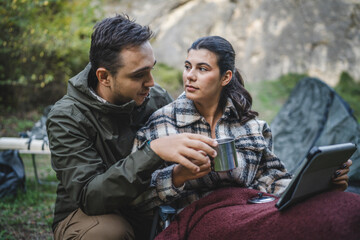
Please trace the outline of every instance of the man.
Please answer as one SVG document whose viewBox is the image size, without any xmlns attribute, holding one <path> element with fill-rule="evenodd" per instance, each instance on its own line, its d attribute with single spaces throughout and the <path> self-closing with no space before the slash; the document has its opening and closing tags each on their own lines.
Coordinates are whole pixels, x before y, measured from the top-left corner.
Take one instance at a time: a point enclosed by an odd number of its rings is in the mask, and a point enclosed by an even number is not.
<svg viewBox="0 0 360 240">
<path fill-rule="evenodd" d="M 151 173 L 162 164 L 163 160 L 179 163 L 195 172 L 209 168 L 210 160 L 203 152 L 214 158 L 216 142 L 208 137 L 191 134 L 181 134 L 155 140 L 142 145 L 137 152 L 130 154 L 135 133 L 155 110 L 167 104 L 172 100 L 165 90 L 154 84 L 151 72 L 156 62 L 149 40 L 152 35 L 150 29 L 133 22 L 126 16 L 120 15 L 105 19 L 96 25 L 93 31 L 90 52 L 90 64 L 76 76 L 69 80 L 67 94 L 55 104 L 48 116 L 47 128 L 50 144 L 52 165 L 59 181 L 53 227 L 55 239 L 66 239 L 70 238 L 83 239 L 139 239 L 148 238 L 151 218 L 140 216 L 129 207 L 129 203 L 144 191 L 150 183 Z"/>
</svg>

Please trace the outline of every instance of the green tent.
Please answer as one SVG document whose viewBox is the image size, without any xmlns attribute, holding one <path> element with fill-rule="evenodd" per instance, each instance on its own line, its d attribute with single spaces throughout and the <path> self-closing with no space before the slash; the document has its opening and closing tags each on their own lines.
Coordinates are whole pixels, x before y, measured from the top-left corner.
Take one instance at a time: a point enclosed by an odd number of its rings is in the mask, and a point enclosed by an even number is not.
<svg viewBox="0 0 360 240">
<path fill-rule="evenodd" d="M 271 127 L 273 134 L 274 144 L 274 152 L 284 163 L 289 172 L 294 172 L 306 155 L 309 150 L 314 146 L 321 146 L 351 142 L 357 144 L 358 148 L 351 158 L 353 162 L 349 175 L 350 179 L 349 191 L 355 191 L 360 193 L 360 126 L 355 118 L 349 105 L 330 87 L 321 80 L 314 78 L 303 78 L 293 89 L 289 98 L 272 122 Z"/>
</svg>

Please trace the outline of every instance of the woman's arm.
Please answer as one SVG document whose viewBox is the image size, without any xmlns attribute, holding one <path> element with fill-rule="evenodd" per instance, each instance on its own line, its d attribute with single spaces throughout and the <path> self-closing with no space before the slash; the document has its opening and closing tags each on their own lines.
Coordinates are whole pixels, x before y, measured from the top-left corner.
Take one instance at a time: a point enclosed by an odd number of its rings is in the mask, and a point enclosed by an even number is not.
<svg viewBox="0 0 360 240">
<path fill-rule="evenodd" d="M 139 130 L 135 138 L 133 152 L 139 147 L 148 142 L 152 149 L 158 154 L 157 150 L 153 148 L 158 140 L 168 145 L 161 145 L 162 151 L 170 152 L 169 158 L 175 158 L 180 155 L 187 159 L 191 159 L 191 163 L 197 166 L 199 171 L 195 172 L 185 166 L 178 164 L 169 166 L 165 168 L 163 166 L 152 174 L 151 184 L 149 189 L 145 193 L 140 195 L 133 203 L 137 209 L 142 211 L 151 209 L 162 204 L 171 202 L 185 195 L 184 184 L 186 180 L 197 178 L 207 174 L 210 170 L 210 160 L 208 156 L 216 154 L 216 151 L 205 142 L 209 140 L 214 141 L 206 136 L 188 133 L 180 133 L 175 126 L 175 118 L 170 115 L 174 112 L 168 107 L 158 111 L 150 117 L 149 121 L 143 128 Z"/>
</svg>

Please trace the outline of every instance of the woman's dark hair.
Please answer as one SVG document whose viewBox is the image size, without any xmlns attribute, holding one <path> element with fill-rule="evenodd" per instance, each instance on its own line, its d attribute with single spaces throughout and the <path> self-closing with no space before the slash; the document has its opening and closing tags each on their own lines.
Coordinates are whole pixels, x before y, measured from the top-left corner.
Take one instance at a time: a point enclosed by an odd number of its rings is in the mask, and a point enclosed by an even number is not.
<svg viewBox="0 0 360 240">
<path fill-rule="evenodd" d="M 228 97 L 230 97 L 234 103 L 236 109 L 240 118 L 240 123 L 244 124 L 248 121 L 255 118 L 259 114 L 255 111 L 251 110 L 252 104 L 252 98 L 250 94 L 244 87 L 244 82 L 242 77 L 238 70 L 235 67 L 235 52 L 231 44 L 225 39 L 221 37 L 217 36 L 209 36 L 200 38 L 194 42 L 188 50 L 188 52 L 192 49 L 196 50 L 201 49 L 205 49 L 209 51 L 214 53 L 217 57 L 217 63 L 219 67 L 221 78 L 229 70 L 233 72 L 232 78 L 230 82 L 223 89 L 221 94 L 220 103 L 220 107 L 224 108 Z"/>
<path fill-rule="evenodd" d="M 136 46 L 140 46 L 151 38 L 153 33 L 148 26 L 142 26 L 129 19 L 128 15 L 116 15 L 115 17 L 105 18 L 94 26 L 94 31 L 91 36 L 90 59 L 92 69 L 90 73 L 89 82 L 90 86 L 95 87 L 97 84 L 97 80 L 94 72 L 100 67 L 106 68 L 112 75 L 116 75 L 118 68 L 122 66 L 122 60 L 119 56 L 120 51 L 126 48 Z"/>
</svg>

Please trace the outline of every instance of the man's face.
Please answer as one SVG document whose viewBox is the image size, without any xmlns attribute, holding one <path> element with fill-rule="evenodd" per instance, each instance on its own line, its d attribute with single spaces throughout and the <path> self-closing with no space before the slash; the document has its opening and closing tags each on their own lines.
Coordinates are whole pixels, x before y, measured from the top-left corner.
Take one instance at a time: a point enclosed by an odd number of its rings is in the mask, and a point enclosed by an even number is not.
<svg viewBox="0 0 360 240">
<path fill-rule="evenodd" d="M 156 63 L 152 48 L 149 42 L 142 44 L 142 45 L 124 49 L 120 53 L 121 61 L 123 66 L 119 68 L 116 75 L 110 76 L 111 80 L 111 95 L 109 99 L 112 104 L 123 104 L 132 100 L 136 101 L 136 105 L 141 105 L 149 93 L 150 87 L 154 86 L 154 82 L 151 71 Z"/>
</svg>

